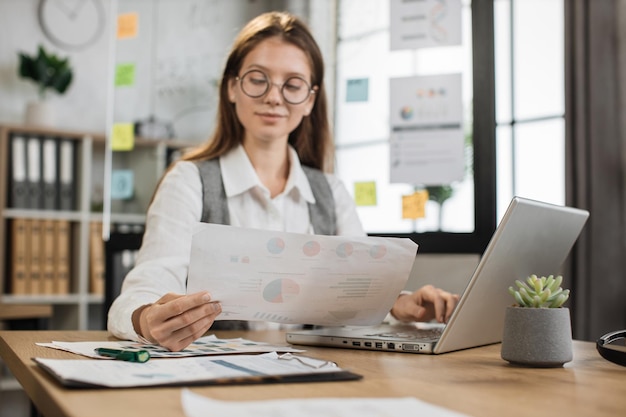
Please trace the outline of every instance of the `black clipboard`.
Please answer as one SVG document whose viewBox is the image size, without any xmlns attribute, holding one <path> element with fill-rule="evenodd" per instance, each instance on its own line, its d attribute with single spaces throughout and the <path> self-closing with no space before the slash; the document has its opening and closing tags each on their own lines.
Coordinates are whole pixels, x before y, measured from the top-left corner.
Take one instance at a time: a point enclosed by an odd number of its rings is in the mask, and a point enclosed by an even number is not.
<svg viewBox="0 0 626 417">
<path fill-rule="evenodd" d="M 72 388 L 140 388 L 174 386 L 203 386 L 314 382 L 346 381 L 361 380 L 363 376 L 339 367 L 335 363 L 305 356 L 288 353 L 282 354 L 272 353 L 249 355 L 240 354 L 213 356 L 202 356 L 179 358 L 154 358 L 145 363 L 134 363 L 116 360 L 100 359 L 59 359 L 33 358 L 34 362 L 65 387 Z M 210 372 L 211 366 L 226 370 L 230 375 L 216 376 Z M 194 375 L 189 375 L 184 368 L 198 370 Z M 169 380 L 162 375 L 176 372 Z M 206 377 L 202 376 L 203 369 L 207 370 Z M 109 379 L 112 374 L 118 377 Z M 263 366 L 256 367 L 257 362 Z M 180 371 L 175 371 L 178 366 Z"/>
</svg>

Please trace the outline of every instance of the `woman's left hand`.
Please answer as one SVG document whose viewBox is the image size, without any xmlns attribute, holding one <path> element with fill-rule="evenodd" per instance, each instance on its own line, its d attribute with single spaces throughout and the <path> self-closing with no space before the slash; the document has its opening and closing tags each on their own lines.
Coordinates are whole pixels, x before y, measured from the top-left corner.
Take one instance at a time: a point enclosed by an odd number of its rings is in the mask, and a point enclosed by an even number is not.
<svg viewBox="0 0 626 417">
<path fill-rule="evenodd" d="M 394 304 L 391 313 L 396 319 L 405 322 L 409 322 L 414 321 L 427 322 L 434 319 L 439 322 L 446 323 L 449 319 L 460 298 L 458 294 L 453 294 L 430 285 L 425 285 L 413 293 L 400 295 Z"/>
</svg>

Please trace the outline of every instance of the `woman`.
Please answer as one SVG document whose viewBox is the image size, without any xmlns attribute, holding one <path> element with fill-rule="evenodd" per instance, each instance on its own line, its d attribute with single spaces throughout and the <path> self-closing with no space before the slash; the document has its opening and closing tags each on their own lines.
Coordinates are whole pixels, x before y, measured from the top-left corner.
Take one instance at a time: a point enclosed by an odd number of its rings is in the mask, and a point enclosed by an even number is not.
<svg viewBox="0 0 626 417">
<path fill-rule="evenodd" d="M 156 343 L 174 351 L 183 349 L 209 329 L 221 311 L 220 303 L 212 302 L 209 292 L 184 295 L 193 225 L 199 221 L 229 224 L 236 226 L 296 232 L 344 235 L 365 235 L 353 202 L 343 184 L 336 177 L 323 172 L 331 169 L 333 150 L 327 114 L 323 59 L 318 46 L 306 26 L 291 14 L 274 12 L 261 15 L 249 22 L 237 36 L 223 72 L 215 131 L 207 143 L 185 156 L 168 170 L 158 187 L 148 210 L 143 244 L 134 267 L 125 279 L 120 296 L 113 303 L 109 313 L 108 328 L 117 337 Z M 443 322 L 449 318 L 458 300 L 457 296 L 430 286 L 426 286 L 413 293 L 400 294 L 391 312 L 396 319 L 404 321 L 436 319 Z"/>
</svg>

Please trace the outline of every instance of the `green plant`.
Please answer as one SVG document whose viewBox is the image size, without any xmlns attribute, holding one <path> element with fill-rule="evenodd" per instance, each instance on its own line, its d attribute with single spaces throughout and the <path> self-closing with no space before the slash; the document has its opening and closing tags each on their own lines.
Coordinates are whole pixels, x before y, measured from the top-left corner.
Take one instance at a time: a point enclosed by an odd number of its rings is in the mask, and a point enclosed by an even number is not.
<svg viewBox="0 0 626 417">
<path fill-rule="evenodd" d="M 562 306 L 569 297 L 570 290 L 561 288 L 562 276 L 555 277 L 551 275 L 546 278 L 545 275 L 539 278 L 534 274 L 526 278 L 526 283 L 520 280 L 516 280 L 517 290 L 513 286 L 509 287 L 509 291 L 513 296 L 520 307 L 531 307 L 538 308 L 542 307 L 549 308 L 557 308 Z"/>
<path fill-rule="evenodd" d="M 429 186 L 425 187 L 428 192 L 428 196 L 429 200 L 435 201 L 437 203 L 441 205 L 448 199 L 453 195 L 454 191 L 453 187 L 449 185 L 442 185 L 438 186 Z"/>
<path fill-rule="evenodd" d="M 19 66 L 19 76 L 26 79 L 30 79 L 38 85 L 38 93 L 41 100 L 45 99 L 46 91 L 51 89 L 61 94 L 65 93 L 72 81 L 73 75 L 68 58 L 62 59 L 55 54 L 47 53 L 41 44 L 38 48 L 38 52 L 37 56 L 30 56 L 21 52 L 19 54 L 20 61 Z"/>
</svg>

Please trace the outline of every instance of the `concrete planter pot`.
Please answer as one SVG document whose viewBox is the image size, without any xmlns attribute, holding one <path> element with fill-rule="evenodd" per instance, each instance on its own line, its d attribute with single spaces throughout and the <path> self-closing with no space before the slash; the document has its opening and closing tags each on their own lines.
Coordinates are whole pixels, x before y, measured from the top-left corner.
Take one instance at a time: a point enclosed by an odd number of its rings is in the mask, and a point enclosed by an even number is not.
<svg viewBox="0 0 626 417">
<path fill-rule="evenodd" d="M 501 351 L 501 357 L 512 364 L 535 367 L 560 367 L 573 359 L 571 322 L 569 308 L 539 308 L 517 307 L 507 307 L 505 316 L 503 336 Z"/>
<path fill-rule="evenodd" d="M 33 101 L 27 103 L 25 118 L 25 123 L 32 126 L 53 127 L 55 124 L 55 114 L 53 105 L 44 101 Z"/>
</svg>

